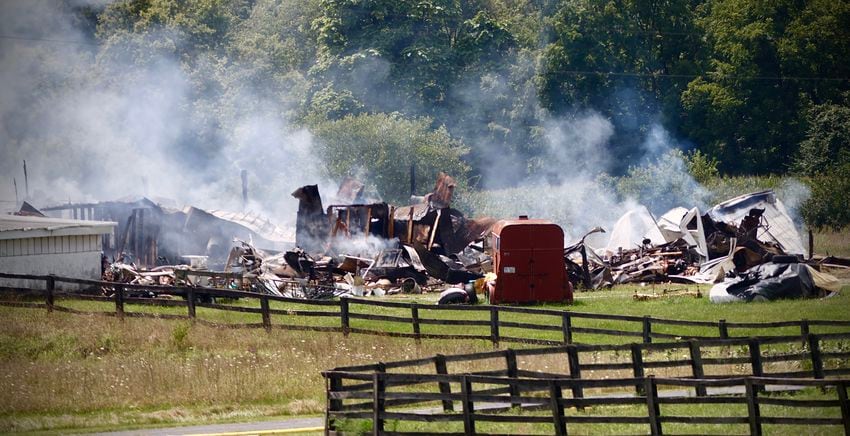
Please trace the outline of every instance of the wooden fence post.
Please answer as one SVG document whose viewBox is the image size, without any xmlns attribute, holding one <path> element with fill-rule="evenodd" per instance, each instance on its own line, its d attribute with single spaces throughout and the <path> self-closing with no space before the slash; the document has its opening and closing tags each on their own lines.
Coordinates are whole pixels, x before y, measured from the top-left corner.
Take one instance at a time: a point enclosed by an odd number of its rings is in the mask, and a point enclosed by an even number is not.
<svg viewBox="0 0 850 436">
<path fill-rule="evenodd" d="M 576 380 L 581 380 L 581 365 L 580 365 L 578 349 L 576 345 L 571 344 L 566 347 L 566 349 L 570 374 L 570 378 Z M 572 394 L 573 398 L 583 398 L 583 387 L 577 383 L 572 384 Z M 577 406 L 577 410 L 582 410 L 585 408 Z"/>
<path fill-rule="evenodd" d="M 564 408 L 561 402 L 562 396 L 562 388 L 554 378 L 549 381 L 550 405 L 553 419 L 554 433 L 559 436 L 564 436 L 567 434 L 566 423 L 564 415 Z"/>
<path fill-rule="evenodd" d="M 651 435 L 662 435 L 662 428 L 660 418 L 660 407 L 658 401 L 657 385 L 654 376 L 650 375 L 644 379 L 644 389 L 646 393 L 646 400 L 648 412 Z"/>
<path fill-rule="evenodd" d="M 720 319 L 718 323 L 719 333 L 720 340 L 721 339 L 728 339 L 729 337 L 727 324 L 725 319 Z"/>
<path fill-rule="evenodd" d="M 196 298 L 193 287 L 186 287 L 186 295 L 188 315 L 193 320 L 196 316 Z"/>
<path fill-rule="evenodd" d="M 385 406 L 384 391 L 385 393 L 385 373 L 376 371 L 373 375 L 373 412 L 372 427 L 374 436 L 378 436 L 384 432 L 384 421 L 382 417 Z"/>
<path fill-rule="evenodd" d="M 571 317 L 569 312 L 564 312 L 562 316 L 562 324 L 563 340 L 564 344 L 570 344 L 573 342 L 572 338 L 572 334 Z"/>
<path fill-rule="evenodd" d="M 445 355 L 440 354 L 436 354 L 434 359 L 435 363 L 435 370 L 437 375 L 447 375 L 447 368 Z M 448 382 L 438 382 L 439 390 L 441 394 L 451 394 L 451 384 Z M 453 400 L 447 399 L 442 401 L 444 411 L 448 412 L 454 410 L 453 405 Z"/>
<path fill-rule="evenodd" d="M 463 375 L 461 381 L 462 403 L 462 407 L 464 427 L 464 433 L 467 435 L 475 434 L 475 422 L 473 417 L 474 409 L 474 404 L 470 398 L 472 387 L 467 375 Z"/>
<path fill-rule="evenodd" d="M 763 375 L 763 371 L 762 358 L 760 348 L 760 344 L 758 340 L 754 338 L 750 338 L 748 342 L 750 357 L 752 368 L 752 375 L 756 377 L 760 377 Z"/>
<path fill-rule="evenodd" d="M 850 435 L 850 403 L 848 403 L 847 387 L 847 383 L 843 381 L 836 382 L 836 388 L 839 399 L 845 435 Z"/>
<path fill-rule="evenodd" d="M 809 321 L 806 319 L 802 319 L 800 322 L 800 326 L 802 341 L 805 346 L 807 340 L 810 333 L 810 328 Z"/>
<path fill-rule="evenodd" d="M 268 297 L 262 296 L 260 299 L 260 303 L 262 315 L 262 321 L 264 329 L 268 332 L 271 332 L 272 328 L 269 303 Z"/>
<path fill-rule="evenodd" d="M 651 332 L 651 317 L 647 315 L 643 317 L 643 330 L 642 334 L 644 343 L 652 343 Z"/>
<path fill-rule="evenodd" d="M 696 342 L 692 340 L 687 342 L 689 345 L 693 378 L 698 379 L 704 378 L 704 369 L 702 361 L 700 345 Z M 695 392 L 698 397 L 702 397 L 707 396 L 707 388 L 701 384 L 696 386 Z"/>
<path fill-rule="evenodd" d="M 118 319 L 123 321 L 124 317 L 124 289 L 122 285 L 116 285 L 115 290 L 114 296 L 116 311 L 116 315 Z"/>
<path fill-rule="evenodd" d="M 411 306 L 411 311 L 412 327 L 415 340 L 417 344 L 421 343 L 421 336 L 419 316 L 418 306 L 416 302 L 413 302 Z"/>
<path fill-rule="evenodd" d="M 348 298 L 340 298 L 340 305 L 341 325 L 342 331 L 344 336 L 348 336 L 350 332 L 349 315 L 349 303 Z"/>
<path fill-rule="evenodd" d="M 812 363 L 813 377 L 817 379 L 824 379 L 824 374 L 823 361 L 820 346 L 820 339 L 818 335 L 812 335 L 810 334 L 807 339 Z"/>
<path fill-rule="evenodd" d="M 49 275 L 46 280 L 46 304 L 48 313 L 53 312 L 54 308 L 54 297 L 55 283 L 55 279 L 53 275 Z"/>
<path fill-rule="evenodd" d="M 515 350 L 509 348 L 505 350 L 505 356 L 507 377 L 517 382 L 517 374 L 518 370 Z M 520 390 L 518 385 L 512 382 L 509 386 L 509 394 L 512 398 L 520 396 Z M 512 399 L 511 404 L 512 407 L 517 407 L 521 406 L 521 402 L 517 400 Z"/>
<path fill-rule="evenodd" d="M 754 386 L 752 378 L 746 378 L 746 393 L 748 409 L 748 418 L 750 430 L 750 434 L 753 436 L 761 436 L 762 432 L 759 406 L 758 399 L 758 390 Z"/>
<path fill-rule="evenodd" d="M 642 349 L 641 344 L 637 343 L 630 344 L 633 372 L 634 379 L 640 379 L 644 378 L 644 370 L 642 356 Z M 636 394 L 640 396 L 646 394 L 644 387 L 645 383 L 639 382 L 635 384 Z"/>
<path fill-rule="evenodd" d="M 331 417 L 331 412 L 342 410 L 342 400 L 331 398 L 331 393 L 341 391 L 342 389 L 342 377 L 332 373 L 328 379 L 328 384 L 326 386 L 328 397 L 328 404 L 325 416 L 325 434 L 327 435 L 336 430 L 335 419 Z"/>
<path fill-rule="evenodd" d="M 497 306 L 490 306 L 490 326 L 491 340 L 494 347 L 498 347 L 500 342 L 499 323 L 499 314 Z"/>
</svg>

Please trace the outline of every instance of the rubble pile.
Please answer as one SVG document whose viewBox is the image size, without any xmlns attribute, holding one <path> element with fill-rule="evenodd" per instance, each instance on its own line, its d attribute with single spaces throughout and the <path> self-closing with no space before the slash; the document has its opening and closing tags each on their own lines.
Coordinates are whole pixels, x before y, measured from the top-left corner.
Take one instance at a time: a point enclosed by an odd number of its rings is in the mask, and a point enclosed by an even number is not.
<svg viewBox="0 0 850 436">
<path fill-rule="evenodd" d="M 62 205 L 43 209 L 50 214 L 73 212 L 75 217 L 118 220 L 120 234 L 104 241 L 103 280 L 120 283 L 216 287 L 307 299 L 334 298 L 342 295 L 377 296 L 400 293 L 442 292 L 453 302 L 475 302 L 484 289 L 493 289 L 500 272 L 492 270 L 499 237 L 494 230 L 497 220 L 488 218 L 469 219 L 452 206 L 455 180 L 441 172 L 431 193 L 421 197 L 411 196 L 411 205 L 399 206 L 365 200 L 364 184 L 350 177 L 342 181 L 333 203 L 325 208 L 317 185 L 306 185 L 291 193 L 298 205 L 294 232 L 283 229 L 258 215 L 163 206 L 146 198 L 93 204 Z M 850 260 L 834 258 L 812 260 L 788 212 L 772 190 L 735 197 L 702 212 L 697 208 L 675 208 L 656 218 L 643 206 L 625 213 L 609 231 L 598 226 L 564 249 L 565 276 L 574 289 L 593 290 L 620 284 L 658 282 L 726 284 L 711 290 L 711 301 L 752 300 L 823 294 L 841 288 L 832 277 L 820 271 L 822 265 L 850 268 Z M 43 213 L 27 203 L 23 214 Z M 635 296 L 639 302 L 655 298 L 647 295 Z M 604 246 L 599 242 L 603 233 L 608 238 Z M 766 281 L 778 277 L 779 286 Z M 800 282 L 808 286 L 800 292 Z M 594 249 L 590 240 L 601 246 Z"/>
</svg>

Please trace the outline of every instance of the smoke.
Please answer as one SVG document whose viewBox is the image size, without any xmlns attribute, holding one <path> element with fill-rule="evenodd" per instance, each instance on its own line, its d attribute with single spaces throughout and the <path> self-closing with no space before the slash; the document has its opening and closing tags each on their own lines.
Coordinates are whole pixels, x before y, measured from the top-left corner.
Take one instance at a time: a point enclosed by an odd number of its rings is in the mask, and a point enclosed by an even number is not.
<svg viewBox="0 0 850 436">
<path fill-rule="evenodd" d="M 27 159 L 31 200 L 42 206 L 59 203 L 110 200 L 144 195 L 171 198 L 179 205 L 194 205 L 204 209 L 242 209 L 240 170 L 248 170 L 250 210 L 269 215 L 274 222 L 293 222 L 297 203 L 289 194 L 304 183 L 319 183 L 325 192 L 335 192 L 335 183 L 324 178 L 320 161 L 312 152 L 313 138 L 308 131 L 289 125 L 285 84 L 271 89 L 266 82 L 253 87 L 249 72 L 246 66 L 201 56 L 190 66 L 176 53 L 182 37 L 162 28 L 97 42 L 78 24 L 79 7 L 103 5 L 104 1 L 76 1 L 28 0 L 0 2 L 0 25 L 3 35 L 0 45 L 0 143 L 3 147 L 0 162 L 0 200 L 14 201 L 12 178 L 17 178 L 19 196 L 23 198 L 22 160 Z"/>
</svg>

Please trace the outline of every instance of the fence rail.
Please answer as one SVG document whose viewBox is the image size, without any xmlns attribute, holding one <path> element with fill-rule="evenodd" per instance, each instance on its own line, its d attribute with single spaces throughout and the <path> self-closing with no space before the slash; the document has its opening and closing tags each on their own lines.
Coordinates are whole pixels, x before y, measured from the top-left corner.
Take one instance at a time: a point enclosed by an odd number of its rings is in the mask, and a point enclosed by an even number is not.
<svg viewBox="0 0 850 436">
<path fill-rule="evenodd" d="M 637 424 L 646 426 L 651 435 L 663 435 L 665 424 L 702 424 L 747 426 L 751 435 L 762 435 L 764 425 L 780 425 L 832 426 L 841 428 L 850 435 L 850 405 L 847 394 L 848 380 L 829 380 L 752 377 L 716 379 L 691 379 L 646 377 L 600 380 L 557 378 L 525 379 L 510 377 L 463 374 L 450 375 L 342 372 L 331 371 L 323 373 L 328 381 L 328 408 L 326 414 L 326 434 L 337 434 L 336 421 L 342 419 L 359 419 L 371 421 L 373 435 L 414 434 L 483 434 L 475 427 L 482 422 L 514 423 L 526 425 L 530 423 L 545 424 L 551 434 L 566 435 L 569 427 L 578 424 Z M 729 405 L 746 408 L 746 416 L 687 416 L 664 412 L 669 406 L 695 404 Z M 789 386 L 831 388 L 836 391 L 836 399 L 814 400 L 771 396 L 766 392 L 772 388 L 787 389 Z M 646 412 L 638 415 L 622 416 L 577 413 L 568 416 L 564 409 L 606 405 L 635 405 Z M 640 386 L 642 391 L 636 395 L 622 396 L 575 397 L 574 392 L 592 388 L 613 389 Z M 462 406 L 458 414 L 443 410 L 411 410 L 409 406 L 436 401 L 459 402 Z M 441 385 L 455 384 L 461 386 L 458 393 L 433 392 L 420 387 L 415 391 L 396 391 L 397 386 L 421 386 L 435 383 Z M 393 419 L 395 427 L 423 423 L 441 423 L 426 430 L 403 428 L 403 432 L 387 431 L 384 424 Z M 344 378 L 360 380 L 370 391 L 340 389 L 339 381 Z M 681 388 L 712 387 L 712 395 L 703 394 L 695 397 L 682 394 Z M 811 408 L 832 408 L 836 417 L 807 417 Z M 342 408 L 343 401 L 356 400 L 361 408 Z M 516 413 L 516 405 L 526 410 L 539 410 L 540 414 Z M 445 423 L 458 422 L 457 430 L 446 430 Z M 573 396 L 565 396 L 563 392 L 572 392 Z"/>
<path fill-rule="evenodd" d="M 79 299 L 114 302 L 114 316 L 120 318 L 164 315 L 125 311 L 127 305 L 186 306 L 186 315 L 169 315 L 173 318 L 197 319 L 197 308 L 260 314 L 262 323 L 228 324 L 197 320 L 209 324 L 237 328 L 293 329 L 383 335 L 416 339 L 462 339 L 491 341 L 495 347 L 502 343 L 520 343 L 544 345 L 579 344 L 578 336 L 589 338 L 585 342 L 597 342 L 591 335 L 629 339 L 639 338 L 645 345 L 657 340 L 665 341 L 725 339 L 740 337 L 775 337 L 777 328 L 800 330 L 798 334 L 777 336 L 781 341 L 793 337 L 804 342 L 814 327 L 850 332 L 850 321 L 836 320 L 809 320 L 751 323 L 676 320 L 642 316 L 599 314 L 542 308 L 480 305 L 470 306 L 445 306 L 351 298 L 332 300 L 309 300 L 214 288 L 139 285 L 70 278 L 47 275 L 27 275 L 0 273 L 0 278 L 43 281 L 43 288 L 6 287 L 0 289 L 18 296 L 43 299 L 44 303 L 13 301 L 0 301 L 0 305 L 78 312 L 56 305 L 56 298 Z M 272 316 L 279 317 L 291 316 L 335 319 L 334 325 L 312 325 L 301 323 L 273 323 Z M 57 290 L 56 283 L 67 283 L 110 291 L 110 297 Z M 238 299 L 258 300 L 258 308 L 203 302 L 202 296 Z M 184 298 L 180 300 L 130 297 L 131 291 L 143 291 L 158 295 L 167 294 Z M 364 313 L 356 310 L 363 305 L 397 312 L 392 314 Z M 469 326 L 463 334 L 445 333 L 445 326 Z M 269 302 L 293 303 L 294 309 L 272 309 Z M 459 313 L 480 315 L 479 319 L 455 316 Z M 616 321 L 621 328 L 609 328 L 608 321 Z M 733 335 L 734 329 L 747 330 L 740 336 Z M 754 334 L 753 330 L 763 330 L 763 334 Z"/>
</svg>

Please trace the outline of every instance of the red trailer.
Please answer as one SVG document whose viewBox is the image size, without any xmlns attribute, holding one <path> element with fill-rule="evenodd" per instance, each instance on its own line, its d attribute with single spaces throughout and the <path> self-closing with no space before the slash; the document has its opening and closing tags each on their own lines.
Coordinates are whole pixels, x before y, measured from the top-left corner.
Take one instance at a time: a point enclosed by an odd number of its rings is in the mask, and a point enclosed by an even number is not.
<svg viewBox="0 0 850 436">
<path fill-rule="evenodd" d="M 494 271 L 497 275 L 495 288 L 489 295 L 490 304 L 509 303 L 563 302 L 573 302 L 573 289 L 567 277 L 564 258 L 564 232 L 558 225 L 545 220 L 521 218 L 514 220 L 502 220 L 495 224 L 490 235 L 489 243 L 492 254 Z"/>
</svg>

